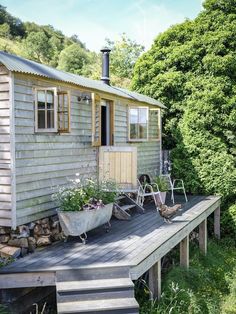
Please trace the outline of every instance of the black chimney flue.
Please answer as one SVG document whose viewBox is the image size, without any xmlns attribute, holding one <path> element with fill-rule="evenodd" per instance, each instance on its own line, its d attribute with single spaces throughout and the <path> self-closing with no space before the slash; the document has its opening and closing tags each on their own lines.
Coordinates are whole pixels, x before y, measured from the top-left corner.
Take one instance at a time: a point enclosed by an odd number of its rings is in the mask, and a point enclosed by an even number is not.
<svg viewBox="0 0 236 314">
<path fill-rule="evenodd" d="M 102 55 L 102 73 L 101 82 L 102 80 L 104 84 L 110 85 L 109 68 L 109 56 L 111 49 L 105 47 L 101 49 Z"/>
</svg>

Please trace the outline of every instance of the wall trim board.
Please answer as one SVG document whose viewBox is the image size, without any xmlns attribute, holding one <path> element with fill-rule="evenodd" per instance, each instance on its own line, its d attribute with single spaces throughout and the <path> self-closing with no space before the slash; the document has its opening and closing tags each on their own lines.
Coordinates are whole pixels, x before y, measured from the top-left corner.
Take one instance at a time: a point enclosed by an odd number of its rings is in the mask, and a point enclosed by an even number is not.
<svg viewBox="0 0 236 314">
<path fill-rule="evenodd" d="M 11 162 L 11 182 L 12 204 L 11 213 L 12 225 L 12 229 L 16 229 L 16 181 L 15 160 L 15 117 L 14 90 L 14 73 L 10 72 L 9 73 L 10 77 L 9 82 L 9 88 L 10 116 L 10 142 Z"/>
</svg>

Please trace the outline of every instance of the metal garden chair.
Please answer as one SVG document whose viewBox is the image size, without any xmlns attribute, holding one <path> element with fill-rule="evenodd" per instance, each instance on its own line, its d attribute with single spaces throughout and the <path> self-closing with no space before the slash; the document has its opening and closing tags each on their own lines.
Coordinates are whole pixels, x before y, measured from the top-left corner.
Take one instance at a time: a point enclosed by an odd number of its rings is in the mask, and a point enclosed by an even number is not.
<svg viewBox="0 0 236 314">
<path fill-rule="evenodd" d="M 176 179 L 172 180 L 170 174 L 164 174 L 160 176 L 166 181 L 166 182 L 168 186 L 168 190 L 172 191 L 171 192 L 171 199 L 174 205 L 175 202 L 174 197 L 174 191 L 181 190 L 183 191 L 186 203 L 187 202 L 188 202 L 187 196 L 185 190 L 184 183 L 182 179 Z"/>
<path fill-rule="evenodd" d="M 143 175 L 141 175 L 137 181 L 138 184 L 137 203 L 143 206 L 145 199 L 145 197 L 151 197 L 154 201 L 156 206 L 158 206 L 157 201 L 156 195 L 158 195 L 160 200 L 162 204 L 163 203 L 160 191 L 158 186 L 156 183 L 152 183 L 150 178 L 149 175 L 145 174 Z"/>
</svg>

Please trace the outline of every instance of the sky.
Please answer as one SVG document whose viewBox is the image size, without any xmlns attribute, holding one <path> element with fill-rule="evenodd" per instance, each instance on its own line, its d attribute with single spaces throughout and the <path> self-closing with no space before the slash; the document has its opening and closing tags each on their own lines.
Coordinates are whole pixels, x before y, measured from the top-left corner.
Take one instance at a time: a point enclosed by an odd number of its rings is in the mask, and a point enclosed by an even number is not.
<svg viewBox="0 0 236 314">
<path fill-rule="evenodd" d="M 192 19 L 198 15 L 202 8 L 202 0 L 1 0 L 1 5 L 7 7 L 8 12 L 24 21 L 30 21 L 42 25 L 50 24 L 55 28 L 61 30 L 65 35 L 70 36 L 76 33 L 79 38 L 86 46 L 90 50 L 98 52 L 105 43 L 105 39 L 116 40 L 122 33 L 126 33 L 129 38 L 144 46 L 146 50 L 150 48 L 154 39 L 159 33 L 164 31 L 171 25 L 182 22 L 187 18 Z"/>
</svg>

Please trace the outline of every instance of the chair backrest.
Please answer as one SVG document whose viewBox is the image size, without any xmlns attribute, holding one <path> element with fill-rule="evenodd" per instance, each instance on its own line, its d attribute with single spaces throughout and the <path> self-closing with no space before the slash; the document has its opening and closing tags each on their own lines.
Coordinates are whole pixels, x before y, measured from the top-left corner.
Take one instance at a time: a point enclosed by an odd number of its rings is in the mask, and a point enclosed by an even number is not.
<svg viewBox="0 0 236 314">
<path fill-rule="evenodd" d="M 139 181 L 142 185 L 148 183 L 146 184 L 151 184 L 151 179 L 149 175 L 147 174 L 143 174 L 141 175 L 140 175 L 138 179 Z"/>
<path fill-rule="evenodd" d="M 161 178 L 166 182 L 168 186 L 168 190 L 171 190 L 173 187 L 173 183 L 171 177 L 171 175 L 169 174 L 164 174 L 160 176 L 162 177 Z"/>
</svg>

